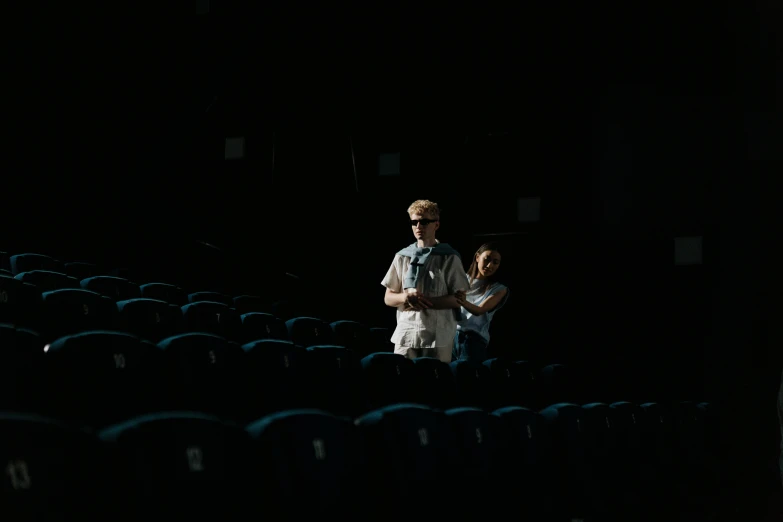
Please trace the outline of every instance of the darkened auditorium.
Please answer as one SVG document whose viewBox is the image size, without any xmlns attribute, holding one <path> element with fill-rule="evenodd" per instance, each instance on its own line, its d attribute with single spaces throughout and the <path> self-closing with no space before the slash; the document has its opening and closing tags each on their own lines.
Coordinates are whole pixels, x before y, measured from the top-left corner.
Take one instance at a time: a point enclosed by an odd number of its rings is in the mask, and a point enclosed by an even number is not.
<svg viewBox="0 0 783 522">
<path fill-rule="evenodd" d="M 773 0 L 661 2 L 474 3 L 336 3 L 220 0 L 120 1 L 9 3 L 4 12 L 3 149 L 0 179 L 0 522 L 462 521 L 579 522 L 783 522 L 783 286 L 780 26 L 783 8 Z"/>
</svg>

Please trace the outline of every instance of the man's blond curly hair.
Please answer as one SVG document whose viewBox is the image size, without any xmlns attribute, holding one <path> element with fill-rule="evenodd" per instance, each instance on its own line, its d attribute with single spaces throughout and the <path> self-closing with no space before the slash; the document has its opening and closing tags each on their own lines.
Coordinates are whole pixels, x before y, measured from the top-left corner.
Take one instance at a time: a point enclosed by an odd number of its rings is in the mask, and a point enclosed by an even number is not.
<svg viewBox="0 0 783 522">
<path fill-rule="evenodd" d="M 417 214 L 421 215 L 430 214 L 434 219 L 439 220 L 440 216 L 440 211 L 437 203 L 427 200 L 415 200 L 409 207 L 407 211 L 409 215 Z"/>
</svg>

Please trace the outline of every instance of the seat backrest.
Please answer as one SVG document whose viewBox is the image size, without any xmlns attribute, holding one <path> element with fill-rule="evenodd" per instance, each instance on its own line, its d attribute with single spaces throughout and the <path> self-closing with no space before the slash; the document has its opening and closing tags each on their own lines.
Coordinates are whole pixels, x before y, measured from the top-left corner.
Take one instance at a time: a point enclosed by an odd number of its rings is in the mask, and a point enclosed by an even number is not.
<svg viewBox="0 0 783 522">
<path fill-rule="evenodd" d="M 154 282 L 140 285 L 140 293 L 142 297 L 146 298 L 159 300 L 179 306 L 182 306 L 188 303 L 187 295 L 183 289 L 175 285 L 164 283 L 156 283 Z"/>
<path fill-rule="evenodd" d="M 85 279 L 80 282 L 81 288 L 93 291 L 116 301 L 121 301 L 140 297 L 140 292 L 139 287 L 136 283 L 132 282 L 127 279 L 113 276 L 96 276 Z"/>
<path fill-rule="evenodd" d="M 43 270 L 35 270 L 19 273 L 14 277 L 23 282 L 31 284 L 37 288 L 39 292 L 70 288 L 80 288 L 78 280 L 63 273 Z"/>
<path fill-rule="evenodd" d="M 203 413 L 165 411 L 137 417 L 101 430 L 97 435 L 105 443 L 110 455 L 113 468 L 113 487 L 109 499 L 116 506 L 117 501 L 123 503 L 123 521 L 138 520 L 153 512 L 166 519 L 187 520 L 200 516 L 233 519 L 239 519 L 250 507 L 246 502 L 253 497 L 248 486 L 252 456 L 247 433 L 240 427 Z"/>
<path fill-rule="evenodd" d="M 161 358 L 160 350 L 153 344 L 132 335 L 114 331 L 95 330 L 61 337 L 47 345 L 44 360 L 45 377 L 43 385 L 48 399 L 43 407 L 50 415 L 95 427 L 104 426 L 122 419 L 155 409 L 159 406 Z"/>
<path fill-rule="evenodd" d="M 56 513 L 60 520 L 99 520 L 109 515 L 108 506 L 103 500 L 108 493 L 109 471 L 102 454 L 101 447 L 95 437 L 88 433 L 51 419 L 28 414 L 0 412 L 0 460 L 3 466 L 3 487 L 0 494 L 5 519 L 19 521 L 51 520 L 52 513 Z"/>
<path fill-rule="evenodd" d="M 213 334 L 189 332 L 167 338 L 159 342 L 158 346 L 164 353 L 164 364 L 168 372 L 168 385 L 165 392 L 170 409 L 202 411 L 234 419 L 239 413 L 239 402 L 241 390 L 242 367 L 245 353 L 238 344 Z"/>
<path fill-rule="evenodd" d="M 316 410 L 290 410 L 269 415 L 246 427 L 258 458 L 254 468 L 259 473 L 251 480 L 259 485 L 254 489 L 262 493 L 263 504 L 278 512 L 283 512 L 293 521 L 307 515 L 338 515 L 352 519 L 361 513 L 362 488 L 364 480 L 363 453 L 358 431 L 350 420 Z"/>
<path fill-rule="evenodd" d="M 305 348 L 316 345 L 332 344 L 333 338 L 333 332 L 331 326 L 325 321 L 319 318 L 311 317 L 298 317 L 287 320 L 285 323 L 289 333 L 289 339 L 293 342 Z"/>
<path fill-rule="evenodd" d="M 434 515 L 446 507 L 444 503 L 432 502 L 432 498 L 442 498 L 456 487 L 452 466 L 454 455 L 453 436 L 446 423 L 444 415 L 424 406 L 403 403 L 376 409 L 355 420 L 365 440 L 368 469 L 384 470 L 384 473 L 370 473 L 367 477 L 370 500 L 379 505 L 383 505 L 386 513 L 391 516 L 400 516 L 404 513 L 417 513 L 421 515 Z M 385 502 L 386 494 L 391 489 L 398 491 L 394 503 Z M 430 491 L 426 496 L 419 495 L 421 491 Z"/>
<path fill-rule="evenodd" d="M 416 392 L 414 376 L 414 362 L 399 354 L 379 352 L 367 356 L 361 359 L 362 373 L 362 385 L 368 402 L 367 408 L 374 409 L 401 402 L 419 402 Z M 428 404 L 425 400 L 421 404 Z"/>
<path fill-rule="evenodd" d="M 53 258 L 46 255 L 31 253 L 24 253 L 10 256 L 9 260 L 10 270 L 14 275 L 35 270 L 58 271 L 59 269 L 57 261 Z"/>
</svg>

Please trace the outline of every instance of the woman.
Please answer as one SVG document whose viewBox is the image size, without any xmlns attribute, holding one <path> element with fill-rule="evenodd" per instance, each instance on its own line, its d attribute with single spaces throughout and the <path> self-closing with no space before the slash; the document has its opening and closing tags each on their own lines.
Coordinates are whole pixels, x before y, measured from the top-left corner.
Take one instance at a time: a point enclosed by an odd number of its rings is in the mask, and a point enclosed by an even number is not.
<svg viewBox="0 0 783 522">
<path fill-rule="evenodd" d="M 497 243 L 486 243 L 481 246 L 475 254 L 467 274 L 470 285 L 467 293 L 459 292 L 455 294 L 458 302 L 461 306 L 461 319 L 458 323 L 453 356 L 453 360 L 467 360 L 483 363 L 487 358 L 487 349 L 490 338 L 489 332 L 490 324 L 494 315 L 506 302 L 509 296 L 509 289 L 495 280 L 501 261 L 501 255 Z"/>
</svg>

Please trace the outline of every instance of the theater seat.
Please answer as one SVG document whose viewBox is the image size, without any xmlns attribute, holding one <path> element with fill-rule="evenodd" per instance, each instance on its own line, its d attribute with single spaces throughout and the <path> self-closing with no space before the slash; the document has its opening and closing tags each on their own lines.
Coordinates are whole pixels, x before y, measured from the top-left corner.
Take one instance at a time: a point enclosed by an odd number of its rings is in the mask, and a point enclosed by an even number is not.
<svg viewBox="0 0 783 522">
<path fill-rule="evenodd" d="M 96 276 L 85 279 L 80 282 L 81 287 L 112 299 L 116 302 L 140 297 L 140 291 L 138 285 L 124 278 L 109 276 Z"/>
<path fill-rule="evenodd" d="M 43 293 L 42 297 L 46 335 L 47 340 L 51 341 L 65 335 L 92 330 L 114 329 L 117 312 L 115 303 L 110 299 L 92 291 L 77 289 L 63 289 Z"/>
<path fill-rule="evenodd" d="M 584 441 L 585 470 L 586 476 L 584 489 L 589 493 L 592 502 L 591 507 L 596 516 L 601 518 L 620 517 L 624 512 L 622 494 L 620 487 L 624 480 L 619 473 L 617 455 L 618 443 L 617 438 L 619 434 L 615 412 L 608 404 L 597 402 L 583 405 L 582 428 L 581 434 Z"/>
<path fill-rule="evenodd" d="M 619 484 L 620 490 L 613 507 L 620 509 L 624 518 L 632 517 L 637 507 L 642 504 L 650 505 L 656 502 L 655 498 L 644 494 L 650 492 L 643 487 L 642 476 L 646 471 L 642 469 L 641 464 L 645 449 L 642 444 L 641 435 L 642 410 L 637 404 L 625 401 L 619 401 L 609 405 L 613 413 L 614 439 L 616 444 L 614 459 L 615 471 L 622 480 Z"/>
<path fill-rule="evenodd" d="M 188 303 L 187 295 L 183 289 L 175 285 L 163 283 L 148 283 L 139 286 L 141 297 L 149 299 L 153 299 L 162 301 L 179 306 L 182 306 Z"/>
<path fill-rule="evenodd" d="M 70 276 L 75 278 L 80 281 L 87 278 L 100 275 L 98 266 L 92 263 L 80 262 L 68 262 L 63 265 L 63 272 Z"/>
<path fill-rule="evenodd" d="M 45 342 L 37 332 L 6 323 L 0 323 L 0 411 L 35 411 L 45 398 L 41 385 L 44 380 L 42 369 Z"/>
<path fill-rule="evenodd" d="M 25 272 L 41 270 L 59 272 L 59 267 L 57 261 L 53 258 L 46 255 L 31 253 L 24 253 L 11 256 L 9 257 L 10 271 L 15 275 Z"/>
<path fill-rule="evenodd" d="M 459 489 L 452 464 L 455 460 L 454 438 L 442 412 L 436 412 L 425 406 L 408 404 L 397 404 L 374 410 L 360 417 L 356 421 L 365 441 L 368 466 L 370 470 L 384 470 L 366 475 L 368 501 L 371 507 L 382 510 L 388 520 L 402 519 L 413 514 L 422 521 L 449 518 L 455 514 L 448 511 L 449 507 L 456 503 L 454 495 Z M 442 501 L 435 499 L 449 499 Z"/>
<path fill-rule="evenodd" d="M 426 405 L 435 409 L 446 410 L 454 407 L 456 402 L 456 390 L 454 377 L 450 365 L 436 358 L 428 357 L 421 357 L 413 360 L 413 402 Z"/>
<path fill-rule="evenodd" d="M 241 413 L 240 402 L 242 368 L 244 361 L 244 353 L 239 345 L 217 335 L 205 333 L 184 333 L 164 339 L 158 343 L 158 347 L 163 351 L 165 380 L 162 392 L 170 409 L 201 411 L 227 418 L 235 418 Z"/>
<path fill-rule="evenodd" d="M 574 402 L 579 399 L 575 396 L 579 392 L 574 373 L 568 366 L 556 363 L 550 364 L 541 368 L 536 377 L 536 395 L 539 408 L 544 408 L 550 405 L 565 402 Z"/>
<path fill-rule="evenodd" d="M 399 354 L 387 353 L 375 353 L 361 359 L 362 375 L 368 408 L 374 409 L 402 402 L 415 402 L 418 397 L 414 385 L 414 362 Z"/>
<path fill-rule="evenodd" d="M 484 408 L 490 407 L 491 380 L 491 376 L 489 368 L 481 364 L 465 360 L 458 360 L 452 362 L 450 366 L 454 379 L 456 391 L 455 406 L 462 406 Z"/>
<path fill-rule="evenodd" d="M 375 340 L 368 326 L 356 321 L 342 320 L 329 323 L 333 333 L 332 342 L 350 349 L 360 357 L 366 356 L 376 352 Z"/>
<path fill-rule="evenodd" d="M 253 509 L 256 493 L 248 488 L 249 468 L 253 460 L 247 434 L 242 428 L 205 414 L 194 412 L 159 412 L 127 420 L 106 428 L 97 434 L 109 450 L 113 472 L 108 500 L 114 507 L 110 519 L 125 522 L 135 522 L 149 518 L 181 522 L 197 520 L 241 520 Z"/>
<path fill-rule="evenodd" d="M 286 340 L 270 339 L 261 339 L 243 345 L 244 359 L 242 366 L 242 408 L 246 422 L 253 421 L 268 413 L 301 407 L 307 403 L 307 372 L 304 349 Z"/>
<path fill-rule="evenodd" d="M 392 332 L 389 328 L 379 327 L 371 327 L 370 332 L 373 337 L 375 345 L 374 351 L 379 352 L 394 352 L 394 345 L 391 341 Z"/>
<path fill-rule="evenodd" d="M 215 292 L 203 291 L 189 294 L 188 296 L 188 302 L 192 303 L 204 301 L 217 302 L 221 303 L 229 307 L 233 307 L 234 303 L 232 297 L 221 293 Z"/>
<path fill-rule="evenodd" d="M 595 500 L 592 496 L 593 491 L 589 489 L 591 477 L 585 452 L 584 423 L 584 411 L 581 406 L 571 403 L 555 403 L 540 411 L 551 446 L 550 473 L 557 478 L 559 485 L 554 505 L 558 519 L 585 519 L 597 515 L 594 508 Z"/>
<path fill-rule="evenodd" d="M 38 328 L 41 322 L 39 317 L 41 306 L 41 291 L 33 285 L 12 277 L 0 274 L 0 322 L 7 322 L 19 325 L 25 325 Z"/>
<path fill-rule="evenodd" d="M 160 376 L 161 355 L 159 349 L 153 344 L 126 333 L 107 331 L 90 331 L 62 337 L 47 345 L 44 359 L 45 377 L 43 385 L 46 397 L 45 410 L 50 416 L 97 427 L 102 426 L 154 409 L 159 402 L 158 380 Z"/>
<path fill-rule="evenodd" d="M 233 306 L 240 315 L 257 312 L 262 313 L 270 313 L 272 310 L 272 303 L 267 299 L 258 296 L 242 295 L 233 298 Z"/>
<path fill-rule="evenodd" d="M 363 393 L 361 369 L 360 361 L 353 352 L 343 347 L 332 345 L 315 345 L 307 348 L 305 354 L 306 376 L 305 383 L 306 405 L 312 408 L 321 409 L 340 416 L 355 416 L 366 410 L 366 398 Z"/>
<path fill-rule="evenodd" d="M 117 328 L 123 331 L 131 333 L 139 337 L 156 343 L 165 338 L 181 333 L 183 324 L 182 312 L 179 306 L 158 300 L 143 298 L 138 298 L 116 302 L 117 316 Z"/>
<path fill-rule="evenodd" d="M 269 415 L 247 426 L 256 459 L 254 468 L 256 475 L 252 480 L 257 486 L 253 489 L 261 494 L 254 502 L 260 503 L 283 520 L 303 520 L 313 517 L 320 519 L 333 517 L 339 520 L 358 520 L 358 516 L 365 513 L 362 503 L 365 471 L 363 459 L 363 449 L 357 429 L 350 420 L 316 410 L 290 410 Z"/>
<path fill-rule="evenodd" d="M 104 500 L 108 491 L 107 480 L 110 475 L 98 441 L 91 435 L 84 431 L 53 420 L 31 414 L 0 412 L 0 465 L 3 469 L 0 491 L 0 503 L 3 520 L 18 522 L 63 522 L 75 520 L 93 521 L 104 520 L 110 517 L 109 504 Z"/>
<path fill-rule="evenodd" d="M 508 406 L 518 406 L 535 407 L 535 399 L 534 395 L 535 385 L 534 372 L 527 361 L 513 361 L 501 358 L 494 358 L 484 361 L 483 365 L 489 369 L 489 381 L 488 399 L 492 410 Z"/>
<path fill-rule="evenodd" d="M 311 317 L 296 317 L 288 320 L 285 323 L 289 333 L 289 339 L 296 344 L 306 348 L 315 345 L 333 344 L 333 332 L 331 326 L 325 321 L 319 318 Z"/>
<path fill-rule="evenodd" d="M 517 406 L 510 406 L 495 410 L 490 415 L 499 421 L 498 430 L 499 440 L 494 481 L 497 497 L 510 499 L 522 520 L 558 520 L 552 516 L 559 512 L 556 508 L 564 502 L 563 489 L 560 485 L 563 481 L 552 461 L 552 443 L 542 415 L 534 410 Z M 561 514 L 568 511 L 560 510 Z"/>
<path fill-rule="evenodd" d="M 184 330 L 188 332 L 201 332 L 214 334 L 236 342 L 242 342 L 242 325 L 240 317 L 235 310 L 222 303 L 206 301 L 200 301 L 181 306 Z"/>
<path fill-rule="evenodd" d="M 41 270 L 32 270 L 34 271 L 23 272 L 16 275 L 15 278 L 20 281 L 34 285 L 40 292 L 72 288 L 80 288 L 78 280 L 63 273 Z"/>
<path fill-rule="evenodd" d="M 486 411 L 476 408 L 456 408 L 445 411 L 447 425 L 451 428 L 455 440 L 454 444 L 455 456 L 452 467 L 455 474 L 453 480 L 460 484 L 470 484 L 471 494 L 462 496 L 454 504 L 459 506 L 460 514 L 465 518 L 480 517 L 491 520 L 493 516 L 500 516 L 508 511 L 503 502 L 510 499 L 496 496 L 498 444 L 497 419 L 490 416 Z"/>
<path fill-rule="evenodd" d="M 241 329 L 241 338 L 245 343 L 263 339 L 268 339 L 289 340 L 288 330 L 284 322 L 280 319 L 271 314 L 259 312 L 250 312 L 242 315 L 241 320 L 242 324 Z"/>
</svg>

